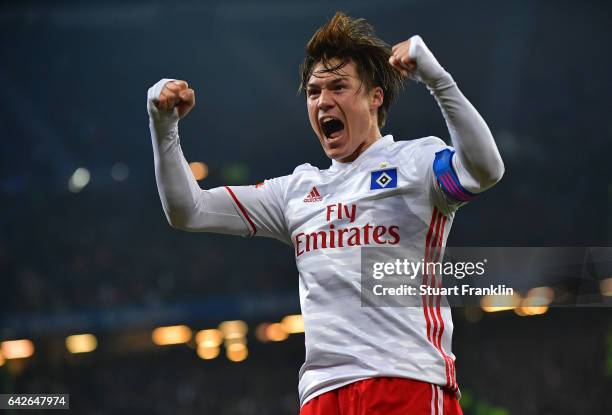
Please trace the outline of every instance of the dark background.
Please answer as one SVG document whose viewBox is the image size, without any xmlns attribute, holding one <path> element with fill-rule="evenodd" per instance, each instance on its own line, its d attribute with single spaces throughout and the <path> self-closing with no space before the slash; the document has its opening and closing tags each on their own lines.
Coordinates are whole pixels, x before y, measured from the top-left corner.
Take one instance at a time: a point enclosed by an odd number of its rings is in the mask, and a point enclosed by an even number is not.
<svg viewBox="0 0 612 415">
<path fill-rule="evenodd" d="M 297 414 L 297 371 L 303 359 L 303 335 L 292 335 L 286 342 L 261 344 L 249 335 L 249 358 L 243 363 L 229 363 L 224 357 L 202 362 L 188 346 L 140 347 L 117 340 L 130 333 L 143 333 L 162 324 L 186 323 L 194 329 L 213 327 L 226 319 L 244 319 L 252 326 L 298 312 L 297 275 L 291 249 L 275 241 L 179 232 L 168 227 L 157 193 L 145 103 L 147 89 L 162 77 L 185 78 L 196 91 L 197 106 L 181 124 L 181 142 L 188 161 L 205 161 L 211 174 L 199 184 L 206 188 L 227 184 L 248 184 L 289 173 L 304 161 L 325 169 L 329 163 L 309 126 L 304 97 L 297 94 L 299 66 L 307 40 L 337 9 L 367 19 L 390 45 L 419 33 L 489 124 L 507 167 L 501 183 L 458 212 L 448 246 L 607 246 L 612 236 L 612 192 L 608 145 L 612 138 L 610 62 L 611 3 L 540 1 L 450 3 L 441 1 L 256 2 L 8 1 L 0 3 L 0 276 L 0 340 L 31 338 L 37 349 L 28 360 L 8 361 L 0 368 L 1 393 L 71 392 L 73 413 L 164 413 Z M 455 310 L 454 346 L 465 414 L 609 414 L 612 370 L 612 314 L 609 308 L 552 308 L 544 315 L 524 318 L 508 312 L 465 317 L 464 310 Z M 396 140 L 433 135 L 449 139 L 439 108 L 423 86 L 410 82 L 393 107 L 383 134 L 392 133 Z M 62 348 L 65 335 L 90 331 L 98 336 L 99 348 L 93 353 L 73 357 Z M 69 192 L 68 181 L 78 167 L 88 168 L 92 179 L 81 192 Z M 120 162 L 130 170 L 126 180 L 114 180 L 110 172 Z"/>
</svg>

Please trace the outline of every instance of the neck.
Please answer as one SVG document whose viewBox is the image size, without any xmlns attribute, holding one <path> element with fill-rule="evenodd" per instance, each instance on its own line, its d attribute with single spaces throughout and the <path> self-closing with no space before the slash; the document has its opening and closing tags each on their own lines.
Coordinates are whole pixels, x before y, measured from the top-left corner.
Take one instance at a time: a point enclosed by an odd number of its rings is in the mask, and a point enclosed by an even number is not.
<svg viewBox="0 0 612 415">
<path fill-rule="evenodd" d="M 343 159 L 338 159 L 339 162 L 345 163 L 352 162 L 358 158 L 361 154 L 375 142 L 382 137 L 379 127 L 377 127 L 368 134 L 368 138 L 361 143 L 351 155 Z"/>
</svg>

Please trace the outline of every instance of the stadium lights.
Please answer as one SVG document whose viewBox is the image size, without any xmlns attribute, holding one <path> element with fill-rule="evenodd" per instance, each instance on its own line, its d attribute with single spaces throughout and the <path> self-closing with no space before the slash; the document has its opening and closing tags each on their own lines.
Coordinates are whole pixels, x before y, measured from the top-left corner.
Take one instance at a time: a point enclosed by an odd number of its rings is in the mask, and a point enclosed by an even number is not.
<svg viewBox="0 0 612 415">
<path fill-rule="evenodd" d="M 247 340 L 246 337 L 237 337 L 233 338 L 225 339 L 224 344 L 226 348 L 230 345 L 235 344 L 240 344 L 245 345 L 247 344 Z"/>
<path fill-rule="evenodd" d="M 524 305 L 526 306 L 520 305 L 522 306 L 518 307 L 514 310 L 516 314 L 522 317 L 527 316 L 532 316 L 539 315 L 543 314 L 547 312 L 549 308 L 548 306 L 538 306 Z"/>
<path fill-rule="evenodd" d="M 248 350 L 246 345 L 239 343 L 235 343 L 230 345 L 226 348 L 226 355 L 229 360 L 233 362 L 239 362 L 243 361 L 247 358 L 248 354 Z"/>
<path fill-rule="evenodd" d="M 226 340 L 231 339 L 241 338 L 245 336 L 248 332 L 248 328 L 247 324 L 243 321 L 239 320 L 235 320 L 231 321 L 224 321 L 219 325 L 219 329 L 223 334 Z"/>
<path fill-rule="evenodd" d="M 522 299 L 520 295 L 516 291 L 512 296 L 498 295 L 487 295 L 482 297 L 480 302 L 482 310 L 486 312 L 497 312 L 501 311 L 512 310 L 519 306 Z"/>
<path fill-rule="evenodd" d="M 282 319 L 281 324 L 283 327 L 284 331 L 290 334 L 303 333 L 304 331 L 304 325 L 303 316 L 300 314 L 296 315 L 288 315 Z"/>
<path fill-rule="evenodd" d="M 95 336 L 91 334 L 81 334 L 77 335 L 72 335 L 67 337 L 65 341 L 66 347 L 69 352 L 74 354 L 81 353 L 86 353 L 94 351 L 97 347 L 97 340 Z"/>
<path fill-rule="evenodd" d="M 1 352 L 5 359 L 11 359 L 28 358 L 34 354 L 34 345 L 32 341 L 25 339 L 21 339 L 19 340 L 5 341 L 1 343 L 0 348 Z"/>
<path fill-rule="evenodd" d="M 552 288 L 544 286 L 545 287 L 538 287 L 530 289 L 527 294 L 527 298 L 533 298 L 533 301 L 548 305 L 553 301 L 554 297 L 554 291 Z"/>
<path fill-rule="evenodd" d="M 600 282 L 600 290 L 602 295 L 608 297 L 612 296 L 612 277 L 605 279 Z"/>
<path fill-rule="evenodd" d="M 265 332 L 267 339 L 271 341 L 278 342 L 287 339 L 288 335 L 284 328 L 282 324 L 278 323 L 272 323 L 267 326 Z"/>
<path fill-rule="evenodd" d="M 209 347 L 201 344 L 197 346 L 197 353 L 199 357 L 205 360 L 208 360 L 216 358 L 220 353 L 220 347 L 218 346 L 213 346 Z"/>
<path fill-rule="evenodd" d="M 152 339 L 155 344 L 160 345 L 169 345 L 186 343 L 190 340 L 192 336 L 192 332 L 190 328 L 184 325 L 177 325 L 175 326 L 171 326 L 159 327 L 153 330 L 152 335 Z"/>
<path fill-rule="evenodd" d="M 223 339 L 223 334 L 220 330 L 216 329 L 205 329 L 207 330 L 202 330 L 197 333 L 195 338 L 197 343 L 198 347 L 208 347 L 206 348 L 218 347 L 222 343 Z"/>
<path fill-rule="evenodd" d="M 289 334 L 285 329 L 282 323 L 266 323 L 268 322 L 259 324 L 256 330 L 255 334 L 257 339 L 262 342 L 266 343 L 271 341 L 276 342 L 282 341 L 287 339 Z"/>
<path fill-rule="evenodd" d="M 552 288 L 548 287 L 537 287 L 529 290 L 526 298 L 522 300 L 520 306 L 515 309 L 515 313 L 520 316 L 530 316 L 543 314 L 547 312 L 550 304 L 554 298 L 554 292 Z"/>
<path fill-rule="evenodd" d="M 209 170 L 207 164 L 200 162 L 190 162 L 189 166 L 195 179 L 197 180 L 201 180 L 205 179 L 208 175 Z"/>
<path fill-rule="evenodd" d="M 266 334 L 266 330 L 269 325 L 269 323 L 262 323 L 257 326 L 257 327 L 255 331 L 255 336 L 259 341 L 263 343 L 267 343 L 269 340 Z"/>
<path fill-rule="evenodd" d="M 77 168 L 70 178 L 69 180 L 68 187 L 69 191 L 76 193 L 80 192 L 89 182 L 91 177 L 89 170 L 85 168 L 79 167 L 81 168 Z"/>
<path fill-rule="evenodd" d="M 219 356 L 220 352 L 220 346 L 223 341 L 223 332 L 218 329 L 204 329 L 197 332 L 195 338 L 197 346 L 197 354 L 201 359 L 210 360 Z M 228 326 L 223 326 L 227 329 Z"/>
<path fill-rule="evenodd" d="M 532 316 L 544 314 L 548 311 L 549 307 L 545 305 L 535 306 L 531 305 L 530 306 L 528 302 L 526 305 L 522 305 L 516 308 L 515 313 L 520 316 Z"/>
</svg>

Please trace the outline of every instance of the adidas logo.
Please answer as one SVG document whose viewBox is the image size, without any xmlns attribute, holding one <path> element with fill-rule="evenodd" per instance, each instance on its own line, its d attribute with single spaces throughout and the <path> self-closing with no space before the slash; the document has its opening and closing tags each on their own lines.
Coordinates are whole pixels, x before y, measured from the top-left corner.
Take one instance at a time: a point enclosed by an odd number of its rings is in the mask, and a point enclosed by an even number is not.
<svg viewBox="0 0 612 415">
<path fill-rule="evenodd" d="M 305 203 L 318 202 L 322 201 L 322 197 L 316 187 L 317 186 L 313 186 L 312 190 L 308 193 L 305 199 L 303 200 Z"/>
</svg>

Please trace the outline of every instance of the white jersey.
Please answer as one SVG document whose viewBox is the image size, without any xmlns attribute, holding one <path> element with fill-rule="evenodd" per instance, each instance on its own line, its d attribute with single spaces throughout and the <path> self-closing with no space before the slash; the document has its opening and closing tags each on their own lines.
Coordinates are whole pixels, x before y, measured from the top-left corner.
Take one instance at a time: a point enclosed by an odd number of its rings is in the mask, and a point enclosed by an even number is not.
<svg viewBox="0 0 612 415">
<path fill-rule="evenodd" d="M 452 324 L 450 308 L 440 306 L 439 298 L 422 298 L 432 307 L 362 307 L 361 302 L 361 248 L 368 246 L 393 246 L 417 249 L 421 258 L 440 254 L 451 226 L 457 204 L 441 189 L 434 171 L 434 158 L 448 148 L 441 139 L 433 137 L 397 142 L 389 135 L 376 141 L 352 163 L 334 162 L 328 170 L 321 170 L 308 164 L 299 166 L 291 175 L 268 180 L 258 186 L 231 186 L 226 189 L 250 234 L 273 237 L 293 245 L 299 276 L 300 299 L 305 328 L 306 357 L 300 372 L 299 391 L 301 404 L 322 393 L 361 379 L 382 376 L 410 378 L 456 389 L 455 358 L 451 351 Z"/>
<path fill-rule="evenodd" d="M 361 248 L 394 246 L 412 250 L 416 258 L 436 261 L 441 255 L 457 207 L 496 183 L 503 176 L 504 166 L 488 126 L 458 88 L 449 74 L 444 72 L 440 79 L 427 86 L 439 105 L 447 125 L 454 149 L 435 137 L 396 142 L 389 135 L 378 139 L 353 162 L 344 164 L 333 160 L 330 169 L 320 170 L 307 164 L 300 166 L 290 175 L 268 180 L 257 186 L 229 186 L 205 190 L 198 186 L 183 155 L 179 140 L 177 110 L 159 111 L 154 104 L 168 79 L 163 79 L 149 89 L 147 99 L 157 184 L 164 212 L 171 225 L 184 230 L 273 237 L 293 246 L 299 274 L 300 300 L 305 324 L 306 358 L 300 372 L 299 390 L 301 405 L 317 395 L 364 378 L 390 376 L 416 379 L 456 390 L 455 357 L 451 352 L 452 322 L 449 307 L 440 307 L 440 298 L 422 298 L 422 307 L 361 307 Z M 423 281 L 431 285 L 441 282 Z"/>
</svg>

